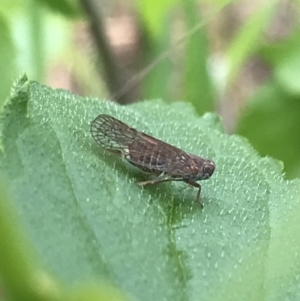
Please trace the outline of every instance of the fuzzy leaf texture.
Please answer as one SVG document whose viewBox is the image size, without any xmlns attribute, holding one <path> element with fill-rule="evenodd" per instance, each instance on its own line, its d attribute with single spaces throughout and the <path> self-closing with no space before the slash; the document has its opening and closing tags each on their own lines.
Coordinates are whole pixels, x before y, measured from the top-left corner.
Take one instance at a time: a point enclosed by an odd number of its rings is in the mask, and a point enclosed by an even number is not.
<svg viewBox="0 0 300 301">
<path fill-rule="evenodd" d="M 270 158 L 261 158 L 244 138 L 226 135 L 217 116 L 208 113 L 200 119 L 189 105 L 182 103 L 166 104 L 160 101 L 146 101 L 128 106 L 119 106 L 110 102 L 76 96 L 67 91 L 50 89 L 35 82 L 28 82 L 22 86 L 17 85 L 2 114 L 2 143 L 1 168 L 22 224 L 34 247 L 51 272 L 67 286 L 86 281 L 103 280 L 117 287 L 133 300 L 256 300 L 299 300 L 300 252 L 299 236 L 300 228 L 300 180 L 287 181 L 283 179 L 280 163 Z M 99 114 L 109 114 L 138 129 L 192 153 L 214 160 L 216 164 L 216 171 L 209 180 L 201 182 L 202 188 L 201 198 L 204 208 L 194 203 L 197 189 L 180 182 L 166 183 L 142 188 L 135 184 L 146 179 L 144 174 L 131 168 L 119 158 L 105 152 L 92 138 L 89 131 L 90 123 Z"/>
</svg>

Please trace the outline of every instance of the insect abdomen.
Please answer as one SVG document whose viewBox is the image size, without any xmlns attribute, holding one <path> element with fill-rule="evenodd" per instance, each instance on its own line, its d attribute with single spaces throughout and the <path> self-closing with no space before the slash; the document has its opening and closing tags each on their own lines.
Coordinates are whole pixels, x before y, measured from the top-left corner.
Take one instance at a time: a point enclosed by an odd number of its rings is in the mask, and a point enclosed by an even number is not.
<svg viewBox="0 0 300 301">
<path fill-rule="evenodd" d="M 135 141 L 130 145 L 129 150 L 129 157 L 131 161 L 139 165 L 148 167 L 149 168 L 155 170 L 159 169 L 163 167 L 166 167 L 168 163 L 167 157 L 162 153 L 160 149 L 155 149 L 155 147 L 150 149 L 147 145 L 138 141 Z"/>
</svg>

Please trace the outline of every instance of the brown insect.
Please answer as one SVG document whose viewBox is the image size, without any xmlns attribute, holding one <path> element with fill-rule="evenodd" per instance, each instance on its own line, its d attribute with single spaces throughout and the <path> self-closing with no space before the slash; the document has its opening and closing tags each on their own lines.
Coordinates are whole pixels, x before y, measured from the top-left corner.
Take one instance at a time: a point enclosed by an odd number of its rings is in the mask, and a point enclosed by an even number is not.
<svg viewBox="0 0 300 301">
<path fill-rule="evenodd" d="M 196 202 L 200 204 L 200 198 L 201 186 L 195 181 L 205 180 L 211 177 L 215 169 L 215 162 L 186 152 L 178 148 L 130 127 L 124 123 L 117 119 L 108 115 L 102 114 L 94 119 L 91 124 L 91 133 L 96 142 L 98 143 L 106 150 L 116 154 L 125 159 L 130 163 L 144 171 L 158 176 L 154 179 L 138 183 L 141 186 L 159 183 L 169 181 L 183 181 L 193 186 L 198 188 Z"/>
</svg>

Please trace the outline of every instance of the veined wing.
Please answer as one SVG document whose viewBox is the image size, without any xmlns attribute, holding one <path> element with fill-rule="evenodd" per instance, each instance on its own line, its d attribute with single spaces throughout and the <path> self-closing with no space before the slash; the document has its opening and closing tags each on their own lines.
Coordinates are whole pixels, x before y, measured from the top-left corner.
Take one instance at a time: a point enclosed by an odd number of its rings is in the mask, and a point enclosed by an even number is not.
<svg viewBox="0 0 300 301">
<path fill-rule="evenodd" d="M 113 152 L 119 152 L 125 155 L 129 154 L 128 153 L 128 148 L 131 143 L 136 139 L 137 132 L 135 129 L 131 128 L 124 123 L 115 118 L 105 114 L 101 114 L 96 117 L 92 122 L 90 128 L 91 134 L 95 141 L 101 145 L 104 149 Z"/>
<path fill-rule="evenodd" d="M 129 153 L 126 157 L 127 160 L 137 166 L 143 169 L 148 169 L 153 172 L 158 171 L 166 173 L 175 178 L 188 178 L 193 175 L 198 173 L 198 167 L 191 155 L 178 148 L 160 140 L 148 135 L 138 131 L 138 139 L 135 139 L 129 146 Z"/>
</svg>

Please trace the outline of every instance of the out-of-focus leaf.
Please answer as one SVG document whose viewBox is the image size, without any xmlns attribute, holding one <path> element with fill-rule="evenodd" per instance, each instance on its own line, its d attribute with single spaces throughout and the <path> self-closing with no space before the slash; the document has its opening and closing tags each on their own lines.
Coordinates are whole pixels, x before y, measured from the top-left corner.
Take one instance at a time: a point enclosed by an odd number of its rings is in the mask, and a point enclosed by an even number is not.
<svg viewBox="0 0 300 301">
<path fill-rule="evenodd" d="M 0 108 L 1 108 L 6 99 L 9 95 L 11 85 L 13 80 L 16 76 L 16 68 L 15 64 L 16 54 L 14 45 L 11 37 L 11 33 L 4 17 L 3 19 L 1 13 L 0 15 L 0 61 L 1 70 L 0 91 Z"/>
<path fill-rule="evenodd" d="M 139 14 L 140 18 L 149 32 L 151 38 L 154 38 L 161 33 L 162 27 L 164 23 L 165 18 L 168 18 L 171 6 L 179 0 L 138 0 L 135 2 L 137 10 Z"/>
<path fill-rule="evenodd" d="M 287 93 L 295 96 L 300 95 L 300 51 L 299 53 L 300 45 L 300 31 L 296 30 L 292 35 L 285 40 L 275 44 L 272 44 L 262 48 L 260 52 L 261 56 L 271 65 L 274 72 L 274 76 L 277 81 L 277 84 L 281 86 Z"/>
<path fill-rule="evenodd" d="M 177 3 L 177 0 L 156 0 L 154 1 L 144 0 L 142 1 L 136 1 L 136 8 L 138 12 L 141 31 L 144 39 L 142 42 L 143 52 L 143 56 L 142 60 L 146 68 L 153 64 L 153 67 L 142 80 L 142 92 L 141 94 L 144 99 L 155 99 L 160 98 L 170 102 L 170 85 L 171 65 L 169 57 L 166 55 L 164 56 L 170 47 L 170 36 L 172 17 L 172 4 Z"/>
<path fill-rule="evenodd" d="M 252 16 L 247 21 L 239 30 L 232 42 L 228 50 L 228 63 L 230 68 L 228 78 L 228 82 L 232 81 L 238 73 L 242 65 L 245 61 L 253 52 L 257 50 L 260 45 L 260 39 L 263 33 L 263 31 L 273 15 L 274 11 L 276 11 L 277 5 L 278 0 L 272 0 L 263 3 L 259 6 L 257 12 Z"/>
<path fill-rule="evenodd" d="M 17 221 L 17 219 L 11 207 L 11 201 L 1 180 L 0 187 L 0 264 L 1 286 L 1 292 L 0 299 L 2 300 L 3 296 L 13 298 L 13 300 L 35 301 L 48 300 L 54 300 L 58 295 L 58 286 L 52 278 L 51 276 L 41 270 L 38 264 L 38 260 L 33 256 L 32 251 L 25 238 Z"/>
<path fill-rule="evenodd" d="M 282 260 L 284 251 L 287 246 L 297 250 L 295 240 L 297 227 L 289 229 L 284 245 L 278 245 L 278 239 L 284 235 L 283 220 L 288 224 L 299 217 L 299 202 L 300 188 L 299 181 L 287 182 L 282 179 L 280 167 L 276 161 L 260 158 L 246 140 L 237 136 L 229 136 L 220 131 L 220 123 L 215 115 L 207 114 L 199 119 L 190 106 L 182 103 L 167 105 L 159 101 L 150 101 L 122 107 L 95 99 L 78 97 L 61 90 L 53 90 L 34 82 L 15 91 L 15 95 L 7 105 L 2 118 L 3 128 L 2 137 L 4 149 L 0 163 L 5 173 L 21 219 L 36 248 L 50 268 L 66 283 L 72 284 L 95 278 L 110 282 L 138 300 L 263 300 L 266 294 L 265 287 L 266 282 L 271 300 L 283 300 L 291 290 L 296 291 L 298 284 L 291 278 L 300 273 L 298 253 L 291 257 L 284 257 L 286 269 L 283 276 L 278 269 L 276 278 L 285 277 L 284 285 L 272 287 L 272 273 L 277 262 Z M 92 139 L 89 132 L 90 122 L 100 113 L 110 114 L 136 128 L 193 153 L 212 159 L 216 162 L 216 171 L 210 180 L 203 182 L 201 195 L 204 209 L 195 204 L 196 189 L 187 187 L 185 183 L 167 183 L 152 187 L 141 188 L 135 183 L 145 178 L 141 173 L 127 168 L 121 160 L 103 151 Z"/>
<path fill-rule="evenodd" d="M 80 14 L 80 10 L 78 5 L 78 1 L 70 0 L 36 0 L 36 2 L 48 8 L 52 11 L 56 13 L 58 13 L 70 18 L 70 17 L 73 18 L 79 15 Z"/>
<path fill-rule="evenodd" d="M 291 56 L 287 58 L 286 59 L 280 66 L 276 69 L 275 76 L 277 76 L 278 81 L 289 93 L 300 96 L 300 52 L 298 51 Z"/>
<path fill-rule="evenodd" d="M 97 281 L 96 283 L 91 282 L 86 284 L 82 286 L 77 287 L 69 292 L 67 296 L 62 300 L 67 301 L 122 301 L 127 301 L 132 300 L 122 295 L 120 291 L 114 287 L 111 286 L 104 283 L 100 283 L 100 285 Z"/>
<path fill-rule="evenodd" d="M 187 101 L 192 103 L 199 115 L 203 114 L 214 109 L 213 86 L 208 71 L 209 51 L 208 42 L 206 34 L 206 27 L 203 27 L 188 38 L 185 58 L 185 64 L 184 97 Z M 190 30 L 202 21 L 198 10 L 198 2 L 193 0 L 184 0 L 182 3 L 185 10 L 185 18 L 188 30 Z"/>
<path fill-rule="evenodd" d="M 276 81 L 272 81 L 260 89 L 256 95 L 249 101 L 239 121 L 237 128 L 238 133 L 248 138 L 261 155 L 268 155 L 283 161 L 285 166 L 285 170 L 288 178 L 293 178 L 300 175 L 300 137 L 299 133 L 300 125 L 300 96 L 295 96 L 289 95 L 278 85 Z"/>
<path fill-rule="evenodd" d="M 161 98 L 166 101 L 170 101 L 170 89 L 169 84 L 171 72 L 171 67 L 170 59 L 163 59 L 163 60 L 155 64 L 154 68 L 153 68 L 148 72 L 146 77 L 142 81 L 142 92 L 143 98 L 148 99 L 154 99 Z M 170 20 L 167 16 L 162 22 L 162 27 L 158 36 L 153 37 L 149 31 L 148 33 L 148 28 L 145 28 L 144 43 L 143 61 L 147 64 L 153 64 L 158 57 L 167 50 L 169 46 Z"/>
</svg>

